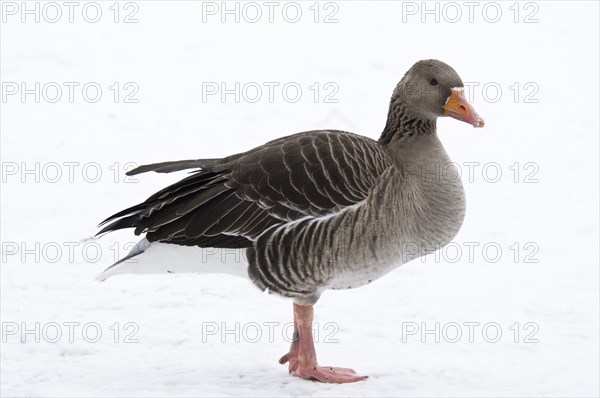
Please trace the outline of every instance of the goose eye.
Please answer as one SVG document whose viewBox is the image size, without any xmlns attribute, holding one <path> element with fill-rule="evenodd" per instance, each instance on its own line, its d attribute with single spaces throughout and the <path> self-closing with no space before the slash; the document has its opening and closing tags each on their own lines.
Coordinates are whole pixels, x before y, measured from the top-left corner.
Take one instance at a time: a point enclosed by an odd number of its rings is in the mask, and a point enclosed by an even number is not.
<svg viewBox="0 0 600 398">
<path fill-rule="evenodd" d="M 429 82 L 430 84 L 434 86 L 438 85 L 438 83 L 437 79 L 433 78 L 431 78 Z"/>
</svg>

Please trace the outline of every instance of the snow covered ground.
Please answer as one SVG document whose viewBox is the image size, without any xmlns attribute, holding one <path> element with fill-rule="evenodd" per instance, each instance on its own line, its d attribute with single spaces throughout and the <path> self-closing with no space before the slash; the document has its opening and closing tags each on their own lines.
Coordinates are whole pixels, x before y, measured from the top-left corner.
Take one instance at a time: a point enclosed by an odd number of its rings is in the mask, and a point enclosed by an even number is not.
<svg viewBox="0 0 600 398">
<path fill-rule="evenodd" d="M 0 117 L 2 174 L 1 207 L 1 396 L 556 396 L 599 396 L 599 276 L 598 267 L 599 5 L 591 1 L 437 3 L 376 1 L 237 3 L 179 1 L 89 2 L 26 2 L 1 1 L 0 37 L 2 96 Z M 389 97 L 396 83 L 416 60 L 434 57 L 453 65 L 467 84 L 474 108 L 487 120 L 486 128 L 478 131 L 454 120 L 441 120 L 437 128 L 450 156 L 460 166 L 468 200 L 467 218 L 455 242 L 440 253 L 408 264 L 365 288 L 325 293 L 316 307 L 317 350 L 321 364 L 352 367 L 371 378 L 352 385 L 327 385 L 293 378 L 276 360 L 289 348 L 291 302 L 263 294 L 244 279 L 223 275 L 125 275 L 98 284 L 93 278 L 138 241 L 129 230 L 87 242 L 99 221 L 184 175 L 144 175 L 128 180 L 123 173 L 137 164 L 167 160 L 225 156 L 293 132 L 323 128 L 344 129 L 377 138 L 384 125 Z"/>
</svg>

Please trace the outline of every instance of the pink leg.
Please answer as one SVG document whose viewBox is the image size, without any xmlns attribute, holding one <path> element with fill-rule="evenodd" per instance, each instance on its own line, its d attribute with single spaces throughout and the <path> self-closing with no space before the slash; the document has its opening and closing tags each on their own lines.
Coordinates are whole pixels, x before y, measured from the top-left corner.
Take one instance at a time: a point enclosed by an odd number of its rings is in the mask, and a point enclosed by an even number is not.
<svg viewBox="0 0 600 398">
<path fill-rule="evenodd" d="M 306 379 L 315 379 L 322 382 L 337 383 L 348 383 L 364 380 L 369 376 L 358 376 L 354 370 L 347 368 L 324 366 L 319 366 L 317 362 L 316 353 L 313 340 L 312 329 L 313 315 L 314 311 L 312 306 L 302 306 L 294 303 L 294 340 L 288 353 L 281 357 L 279 361 L 282 365 L 289 361 L 289 370 L 292 375 Z"/>
</svg>

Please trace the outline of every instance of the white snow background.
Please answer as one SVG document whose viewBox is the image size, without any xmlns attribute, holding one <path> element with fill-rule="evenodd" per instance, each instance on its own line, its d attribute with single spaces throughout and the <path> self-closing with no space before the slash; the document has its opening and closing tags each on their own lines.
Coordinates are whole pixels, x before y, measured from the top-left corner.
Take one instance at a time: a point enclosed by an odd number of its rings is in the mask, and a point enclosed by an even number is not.
<svg viewBox="0 0 600 398">
<path fill-rule="evenodd" d="M 103 14 L 96 24 L 82 18 L 83 7 L 94 19 L 94 5 L 79 1 L 70 24 L 67 6 L 57 3 L 63 17 L 54 24 L 55 9 L 40 1 L 40 21 L 30 14 L 21 22 L 21 2 L 3 2 L 0 35 L 2 97 L 0 118 L 2 171 L 1 212 L 1 396 L 7 396 L 433 396 L 599 396 L 599 326 L 598 219 L 599 5 L 594 1 L 478 2 L 470 21 L 466 3 L 366 1 L 320 2 L 316 24 L 314 2 L 296 2 L 303 12 L 298 23 L 287 22 L 282 15 L 284 5 L 292 20 L 295 5 L 279 1 L 270 23 L 266 4 L 257 2 L 263 18 L 252 24 L 256 6 L 238 2 L 240 21 L 202 12 L 223 7 L 222 2 L 162 1 L 98 2 Z M 127 244 L 138 240 L 129 229 L 87 242 L 98 222 L 187 174 L 145 174 L 127 182 L 123 173 L 133 165 L 170 160 L 219 157 L 246 150 L 280 136 L 312 129 L 342 129 L 377 138 L 384 127 L 391 90 L 415 61 L 434 57 L 452 65 L 466 82 L 472 82 L 472 104 L 487 123 L 482 130 L 449 118 L 438 121 L 438 132 L 451 158 L 461 167 L 468 203 L 466 220 L 453 245 L 439 255 L 411 262 L 364 288 L 325 293 L 315 307 L 320 364 L 351 367 L 371 378 L 348 386 L 323 384 L 294 378 L 276 360 L 288 350 L 292 306 L 290 301 L 262 293 L 247 280 L 226 275 L 191 274 L 118 276 L 98 284 L 93 277 L 128 251 Z M 262 98 L 253 104 L 254 91 L 247 91 L 237 104 L 233 95 L 203 97 L 203 86 L 223 82 L 230 88 L 253 82 L 263 87 Z M 94 104 L 82 95 L 82 87 L 90 81 L 100 86 L 103 94 Z M 10 94 L 14 87 L 32 89 L 40 82 L 40 98 Z M 293 103 L 293 88 L 284 96 L 281 89 L 287 82 L 300 86 L 303 94 Z M 65 82 L 77 83 L 70 103 Z M 278 83 L 271 103 L 266 82 Z M 137 103 L 124 102 L 137 86 Z M 62 97 L 53 104 L 56 93 L 53 81 L 62 88 Z M 439 10 L 439 15 L 422 14 L 425 6 Z M 130 14 L 138 23 L 122 22 Z M 120 90 L 115 104 L 115 82 Z"/>
</svg>

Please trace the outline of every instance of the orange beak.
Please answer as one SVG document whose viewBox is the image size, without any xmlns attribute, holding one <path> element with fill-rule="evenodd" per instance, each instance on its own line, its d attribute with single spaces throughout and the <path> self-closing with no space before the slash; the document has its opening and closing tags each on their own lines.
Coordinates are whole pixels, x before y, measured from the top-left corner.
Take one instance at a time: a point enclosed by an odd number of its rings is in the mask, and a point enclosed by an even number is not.
<svg viewBox="0 0 600 398">
<path fill-rule="evenodd" d="M 484 127 L 485 123 L 483 119 L 478 115 L 470 104 L 465 98 L 464 89 L 460 88 L 452 88 L 450 96 L 443 107 L 445 116 L 446 115 L 456 119 L 473 125 L 473 127 L 478 128 Z"/>
</svg>

